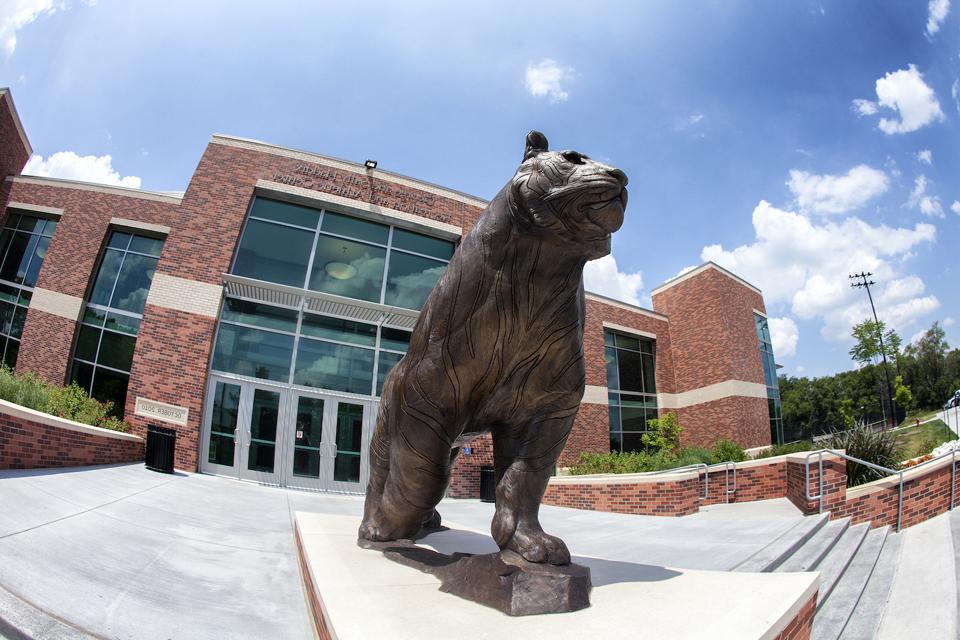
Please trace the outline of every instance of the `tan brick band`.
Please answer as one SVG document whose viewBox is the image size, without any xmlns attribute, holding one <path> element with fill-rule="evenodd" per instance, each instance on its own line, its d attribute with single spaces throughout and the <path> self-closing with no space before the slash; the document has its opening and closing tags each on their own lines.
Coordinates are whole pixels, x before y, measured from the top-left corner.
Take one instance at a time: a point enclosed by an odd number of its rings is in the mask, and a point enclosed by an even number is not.
<svg viewBox="0 0 960 640">
<path fill-rule="evenodd" d="M 222 285 L 215 285 L 168 275 L 157 272 L 154 276 L 147 300 L 147 304 L 183 312 L 215 318 L 218 316 L 223 289 Z"/>
<path fill-rule="evenodd" d="M 77 321 L 85 303 L 81 298 L 46 289 L 36 287 L 33 293 L 29 308 L 41 311 L 73 321 Z"/>
<path fill-rule="evenodd" d="M 679 409 L 715 401 L 730 397 L 767 398 L 767 390 L 765 385 L 757 383 L 738 380 L 728 380 L 714 384 L 680 393 L 663 393 L 657 394 L 659 409 Z"/>
</svg>

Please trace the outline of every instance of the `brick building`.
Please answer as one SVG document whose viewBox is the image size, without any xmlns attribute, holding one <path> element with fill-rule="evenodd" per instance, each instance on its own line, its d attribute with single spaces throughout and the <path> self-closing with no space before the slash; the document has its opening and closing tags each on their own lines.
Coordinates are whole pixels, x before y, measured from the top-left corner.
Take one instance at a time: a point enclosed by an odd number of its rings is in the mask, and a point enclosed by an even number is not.
<svg viewBox="0 0 960 640">
<path fill-rule="evenodd" d="M 8 89 L 0 89 L 0 221 L 0 357 L 19 371 L 33 371 L 54 384 L 77 382 L 96 398 L 110 401 L 139 434 L 155 423 L 178 431 L 176 467 L 295 487 L 362 493 L 367 475 L 366 455 L 383 378 L 402 356 L 421 305 L 448 262 L 460 237 L 475 223 L 487 202 L 472 196 L 360 164 L 230 136 L 213 135 L 183 195 L 19 175 L 31 152 Z M 647 420 L 672 410 L 678 414 L 685 443 L 709 446 L 722 436 L 750 448 L 782 439 L 775 371 L 762 295 L 754 286 L 710 262 L 654 289 L 652 311 L 588 292 L 584 340 L 588 387 L 560 464 L 572 464 L 582 451 L 637 450 Z M 479 439 L 463 450 L 455 469 L 450 494 L 476 495 L 480 466 L 491 463 L 489 440 Z"/>
</svg>

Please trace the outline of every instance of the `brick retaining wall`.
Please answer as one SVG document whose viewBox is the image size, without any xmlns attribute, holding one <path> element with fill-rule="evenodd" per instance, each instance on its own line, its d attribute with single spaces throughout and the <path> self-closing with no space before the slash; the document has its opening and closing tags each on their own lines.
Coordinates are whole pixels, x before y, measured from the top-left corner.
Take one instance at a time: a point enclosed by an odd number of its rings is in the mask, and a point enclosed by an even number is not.
<svg viewBox="0 0 960 640">
<path fill-rule="evenodd" d="M 144 440 L 138 436 L 95 428 L 34 411 L 0 400 L 0 470 L 82 466 L 143 461 L 144 457 Z"/>
<path fill-rule="evenodd" d="M 730 502 L 745 502 L 786 497 L 805 514 L 819 513 L 821 509 L 819 499 L 807 500 L 804 483 L 809 482 L 809 495 L 818 496 L 820 491 L 818 458 L 811 456 L 809 479 L 805 471 L 806 453 L 737 463 L 736 480 L 720 466 L 710 468 L 706 499 L 702 471 L 698 470 L 659 475 L 645 474 L 620 475 L 564 476 L 551 478 L 542 504 L 590 510 L 648 515 L 686 515 L 697 512 L 701 506 Z M 899 479 L 896 475 L 850 489 L 846 487 L 846 460 L 833 454 L 824 454 L 823 512 L 831 512 L 834 518 L 851 517 L 853 524 L 868 522 L 874 527 L 898 525 Z M 904 476 L 902 529 L 949 511 L 951 504 L 951 479 L 960 487 L 960 456 L 955 471 L 951 470 L 952 459 L 946 458 L 926 467 L 907 471 Z M 952 496 L 960 503 L 960 489 Z"/>
</svg>

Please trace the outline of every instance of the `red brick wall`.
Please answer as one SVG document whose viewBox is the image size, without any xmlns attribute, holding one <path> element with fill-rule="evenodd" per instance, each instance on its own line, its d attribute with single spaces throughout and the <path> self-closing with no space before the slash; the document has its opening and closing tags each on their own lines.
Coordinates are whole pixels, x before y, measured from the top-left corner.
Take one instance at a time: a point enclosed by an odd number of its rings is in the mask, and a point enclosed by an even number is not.
<svg viewBox="0 0 960 640">
<path fill-rule="evenodd" d="M 639 482 L 574 484 L 570 483 L 552 483 L 548 485 L 543 504 L 580 509 L 633 514 L 676 516 L 688 515 L 698 511 L 698 493 L 700 489 L 696 477 L 682 480 L 665 480 L 661 482 Z"/>
<path fill-rule="evenodd" d="M 728 471 L 721 467 L 714 467 L 709 473 L 709 483 L 706 500 L 702 501 L 700 505 L 707 505 L 723 503 L 746 502 L 775 498 L 785 496 L 787 483 L 785 462 L 781 458 L 772 460 L 769 464 L 737 468 L 732 465 Z M 703 483 L 701 482 L 700 495 L 703 495 Z M 727 490 L 732 492 L 728 497 Z"/>
<path fill-rule="evenodd" d="M 820 472 L 816 456 L 810 458 L 809 477 L 807 477 L 805 463 L 798 461 L 799 457 L 787 460 L 787 498 L 805 514 L 813 514 L 821 511 L 819 499 L 807 500 L 807 494 L 817 497 L 820 493 Z M 832 458 L 823 460 L 824 483 L 822 512 L 833 511 L 841 507 L 846 499 L 846 460 L 841 458 Z"/>
<path fill-rule="evenodd" d="M 731 396 L 718 400 L 673 410 L 677 415 L 678 421 L 683 428 L 681 435 L 682 446 L 698 446 L 710 448 L 721 438 L 729 439 L 744 448 L 752 448 L 771 444 L 767 399 L 741 396 Z"/>
<path fill-rule="evenodd" d="M 453 467 L 447 493 L 448 497 L 459 498 L 480 498 L 480 467 L 493 465 L 493 453 L 492 438 L 487 434 L 474 440 L 467 445 L 472 452 L 468 455 L 462 450 Z"/>
<path fill-rule="evenodd" d="M 0 469 L 26 469 L 56 467 L 68 467 L 143 461 L 144 456 L 144 442 L 96 435 L 51 426 L 25 419 L 5 413 L 0 413 Z"/>
<path fill-rule="evenodd" d="M 86 300 L 100 254 L 109 234 L 111 218 L 116 217 L 176 228 L 179 218 L 178 206 L 171 203 L 66 187 L 16 182 L 10 185 L 9 200 L 60 208 L 64 213 L 53 236 L 36 286 Z M 18 371 L 33 371 L 55 384 L 62 384 L 66 381 L 77 323 L 31 308 L 25 323 L 17 365 Z M 168 259 L 166 249 L 161 256 L 160 264 Z M 138 339 L 137 350 L 142 346 Z"/>
<path fill-rule="evenodd" d="M 9 91 L 0 98 L 0 178 L 9 175 L 18 175 L 29 158 L 29 154 L 20 137 L 12 112 L 13 106 Z"/>
<path fill-rule="evenodd" d="M 652 295 L 654 310 L 670 317 L 670 332 L 675 371 L 676 391 L 682 392 L 729 380 L 764 383 L 759 343 L 756 333 L 753 309 L 765 312 L 762 296 L 714 268 L 709 268 L 699 274 Z"/>
<path fill-rule="evenodd" d="M 904 483 L 903 496 L 903 510 L 901 527 L 905 528 L 924 521 L 949 510 L 951 495 L 951 480 L 957 481 L 955 475 L 951 477 L 951 465 L 947 464 L 933 469 L 915 478 L 911 478 Z M 885 525 L 896 526 L 899 500 L 899 485 L 894 485 L 854 496 L 848 496 L 844 504 L 837 507 L 834 512 L 835 517 L 852 517 L 854 523 L 870 521 L 874 528 Z M 960 470 L 960 459 L 956 464 Z"/>
<path fill-rule="evenodd" d="M 816 591 L 807 601 L 798 613 L 773 640 L 809 640 L 811 636 L 813 623 L 817 608 L 818 593 Z"/>
<path fill-rule="evenodd" d="M 125 419 L 132 425 L 134 433 L 145 437 L 147 425 L 152 422 L 177 431 L 175 462 L 176 468 L 194 471 L 198 469 L 199 444 L 201 440 L 203 402 L 207 371 L 210 359 L 216 319 L 151 305 L 147 305 L 138 337 L 128 390 Z M 137 395 L 154 400 L 188 408 L 188 423 L 184 427 L 134 415 Z"/>
</svg>

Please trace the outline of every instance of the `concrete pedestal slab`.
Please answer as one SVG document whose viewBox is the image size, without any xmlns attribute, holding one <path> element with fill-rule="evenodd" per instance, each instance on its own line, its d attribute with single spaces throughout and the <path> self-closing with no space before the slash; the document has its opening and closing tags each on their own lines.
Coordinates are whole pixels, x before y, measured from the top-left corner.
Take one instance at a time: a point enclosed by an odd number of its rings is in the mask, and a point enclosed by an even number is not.
<svg viewBox="0 0 960 640">
<path fill-rule="evenodd" d="M 492 609 L 440 592 L 438 578 L 388 560 L 378 551 L 361 549 L 356 545 L 357 517 L 298 512 L 295 516 L 301 567 L 321 636 L 342 639 L 386 637 L 399 639 L 460 638 L 549 637 L 554 640 L 593 637 L 616 638 L 688 638 L 773 639 L 785 630 L 810 623 L 819 579 L 818 573 L 760 574 L 689 570 L 574 556 L 574 562 L 591 567 L 593 586 L 590 608 L 570 613 L 512 618 Z M 418 543 L 444 553 L 476 550 L 485 536 L 447 521 L 450 530 L 421 539 Z"/>
</svg>

